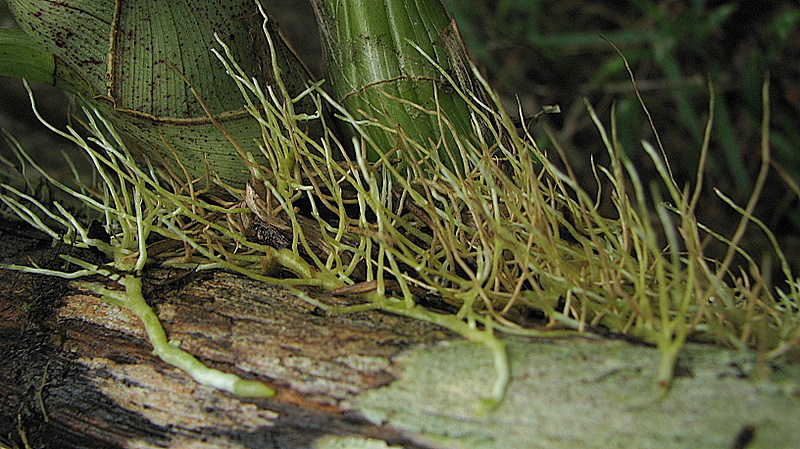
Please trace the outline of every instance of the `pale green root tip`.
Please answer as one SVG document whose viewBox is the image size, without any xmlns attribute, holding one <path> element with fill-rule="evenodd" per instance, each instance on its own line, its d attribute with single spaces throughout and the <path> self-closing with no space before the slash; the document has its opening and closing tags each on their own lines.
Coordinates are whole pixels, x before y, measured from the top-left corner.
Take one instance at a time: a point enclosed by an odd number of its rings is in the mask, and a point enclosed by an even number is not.
<svg viewBox="0 0 800 449">
<path fill-rule="evenodd" d="M 275 396 L 276 391 L 259 381 L 240 379 L 233 384 L 233 393 L 241 397 L 266 398 Z"/>
</svg>

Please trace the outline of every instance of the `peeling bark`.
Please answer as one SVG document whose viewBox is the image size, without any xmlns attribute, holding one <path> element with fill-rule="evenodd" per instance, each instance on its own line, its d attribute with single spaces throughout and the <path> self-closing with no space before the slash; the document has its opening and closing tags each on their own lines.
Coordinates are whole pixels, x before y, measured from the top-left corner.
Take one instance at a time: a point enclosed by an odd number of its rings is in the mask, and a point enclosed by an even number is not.
<svg viewBox="0 0 800 449">
<path fill-rule="evenodd" d="M 196 384 L 186 374 L 154 357 L 141 324 L 131 312 L 109 304 L 81 288 L 81 284 L 0 269 L 0 349 L 6 355 L 0 365 L 0 438 L 23 447 L 26 439 L 31 447 L 204 447 L 227 448 L 252 447 L 309 448 L 313 440 L 326 434 L 373 438 L 411 447 L 422 447 L 389 427 L 375 426 L 348 409 L 348 401 L 367 390 L 386 385 L 397 379 L 399 369 L 391 359 L 410 345 L 445 339 L 449 335 L 428 324 L 375 311 L 336 315 L 325 313 L 282 288 L 221 272 L 199 274 L 163 287 L 150 278 L 147 296 L 156 309 L 170 338 L 208 365 L 249 378 L 263 380 L 278 390 L 277 397 L 267 400 L 245 399 Z M 28 237 L 28 230 L 5 231 L 0 237 L 5 243 L 0 259 L 56 268 L 61 262 L 47 241 Z M 315 297 L 332 305 L 347 305 L 346 300 L 316 292 Z M 164 272 L 148 275 L 171 276 Z"/>
</svg>

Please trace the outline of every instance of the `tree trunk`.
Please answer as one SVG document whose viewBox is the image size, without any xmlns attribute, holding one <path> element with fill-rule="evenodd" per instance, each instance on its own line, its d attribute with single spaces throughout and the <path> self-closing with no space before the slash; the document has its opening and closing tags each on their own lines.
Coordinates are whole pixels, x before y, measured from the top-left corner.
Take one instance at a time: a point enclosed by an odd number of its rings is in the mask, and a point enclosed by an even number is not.
<svg viewBox="0 0 800 449">
<path fill-rule="evenodd" d="M 0 438 L 6 447 L 57 448 L 67 447 L 184 448 L 406 448 L 731 447 L 793 447 L 800 439 L 800 405 L 796 394 L 800 373 L 797 362 L 780 365 L 784 383 L 757 384 L 743 377 L 754 355 L 701 346 L 688 346 L 674 390 L 664 399 L 653 401 L 651 379 L 659 358 L 654 349 L 617 340 L 580 339 L 560 341 L 509 339 L 513 378 L 507 399 L 495 410 L 482 410 L 479 401 L 491 384 L 493 371 L 488 352 L 430 325 L 376 311 L 334 315 L 323 312 L 283 289 L 224 272 L 198 273 L 180 278 L 167 271 L 147 273 L 148 296 L 171 338 L 210 366 L 269 383 L 279 394 L 271 399 L 246 399 L 195 384 L 188 376 L 152 355 L 141 325 L 131 313 L 106 303 L 81 288 L 81 283 L 0 270 L 0 410 Z M 6 224 L 0 232 L 0 260 L 56 268 L 62 263 L 57 254 L 73 250 L 31 235 L 31 230 Z M 345 306 L 345 299 L 311 291 L 317 300 Z"/>
</svg>

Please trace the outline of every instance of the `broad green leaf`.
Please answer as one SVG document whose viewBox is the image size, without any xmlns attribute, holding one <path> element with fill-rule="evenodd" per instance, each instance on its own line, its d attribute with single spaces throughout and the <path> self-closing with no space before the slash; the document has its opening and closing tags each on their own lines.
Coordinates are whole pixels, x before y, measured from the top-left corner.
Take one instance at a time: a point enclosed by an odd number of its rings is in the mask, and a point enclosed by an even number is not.
<svg viewBox="0 0 800 449">
<path fill-rule="evenodd" d="M 9 5 L 22 29 L 38 44 L 52 52 L 56 59 L 55 84 L 78 94 L 111 117 L 115 124 L 142 152 L 159 160 L 180 174 L 182 170 L 175 160 L 174 150 L 192 177 L 202 176 L 209 168 L 217 172 L 223 181 L 242 188 L 249 176 L 239 153 L 207 115 L 190 89 L 194 87 L 213 114 L 215 120 L 235 138 L 244 150 L 259 155 L 257 144 L 261 135 L 261 127 L 244 108 L 245 101 L 237 85 L 211 51 L 216 46 L 215 33 L 229 46 L 245 74 L 258 80 L 264 86 L 274 85 L 274 75 L 269 50 L 261 36 L 261 16 L 253 0 L 234 0 L 222 2 L 211 0 L 157 2 L 136 0 L 99 1 L 73 0 L 54 2 L 39 0 L 9 0 Z M 270 23 L 268 27 L 275 37 L 277 62 L 290 92 L 296 95 L 304 90 L 308 74 L 300 62 L 278 37 L 277 29 Z M 297 113 L 315 114 L 316 108 L 309 100 L 293 105 Z"/>
</svg>

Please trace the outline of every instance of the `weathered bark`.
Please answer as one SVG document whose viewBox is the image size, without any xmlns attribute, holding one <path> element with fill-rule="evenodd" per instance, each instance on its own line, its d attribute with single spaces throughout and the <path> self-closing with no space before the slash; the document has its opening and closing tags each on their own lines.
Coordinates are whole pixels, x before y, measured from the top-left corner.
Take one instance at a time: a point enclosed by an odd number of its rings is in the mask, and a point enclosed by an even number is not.
<svg viewBox="0 0 800 449">
<path fill-rule="evenodd" d="M 161 286 L 151 277 L 149 295 L 170 336 L 210 366 L 270 383 L 279 393 L 272 399 L 244 399 L 198 385 L 181 372 L 153 356 L 140 324 L 131 314 L 80 290 L 80 284 L 0 270 L 0 439 L 7 447 L 56 448 L 68 447 L 269 448 L 570 448 L 645 447 L 662 448 L 792 448 L 800 442 L 800 363 L 791 360 L 771 365 L 773 382 L 755 382 L 746 376 L 757 363 L 754 354 L 698 345 L 686 346 L 672 393 L 655 401 L 652 379 L 659 360 L 655 349 L 618 340 L 578 339 L 559 341 L 507 339 L 512 367 L 512 380 L 506 400 L 495 410 L 481 410 L 480 403 L 494 376 L 491 359 L 483 347 L 465 342 L 429 325 L 375 311 L 340 315 L 325 314 L 282 289 L 221 272 L 200 274 Z M 72 250 L 32 236 L 25 228 L 0 230 L 0 261 L 15 260 L 54 268 L 62 264 L 56 253 Z M 346 300 L 315 292 L 315 297 L 331 304 L 344 304 Z"/>
<path fill-rule="evenodd" d="M 389 428 L 376 426 L 348 410 L 347 401 L 364 391 L 391 383 L 399 374 L 391 358 L 411 344 L 442 339 L 446 334 L 430 325 L 378 312 L 329 315 L 278 287 L 266 285 L 227 273 L 206 273 L 161 287 L 154 278 L 147 296 L 154 302 L 169 336 L 209 365 L 246 377 L 262 379 L 278 390 L 277 397 L 267 400 L 244 399 L 195 384 L 186 374 L 154 357 L 141 325 L 133 314 L 80 290 L 80 284 L 0 269 L 0 350 L 5 355 L 0 367 L 0 435 L 20 445 L 26 437 L 31 447 L 261 447 L 294 448 L 308 447 L 314 439 L 326 434 L 364 436 L 418 448 L 410 439 Z M 3 257 L 50 267 L 60 264 L 56 251 L 45 241 L 27 237 L 29 230 L 5 231 L 0 238 L 3 242 L 17 241 L 17 247 L 4 247 Z M 341 299 L 317 293 L 317 297 L 332 304 L 345 305 Z"/>
</svg>

